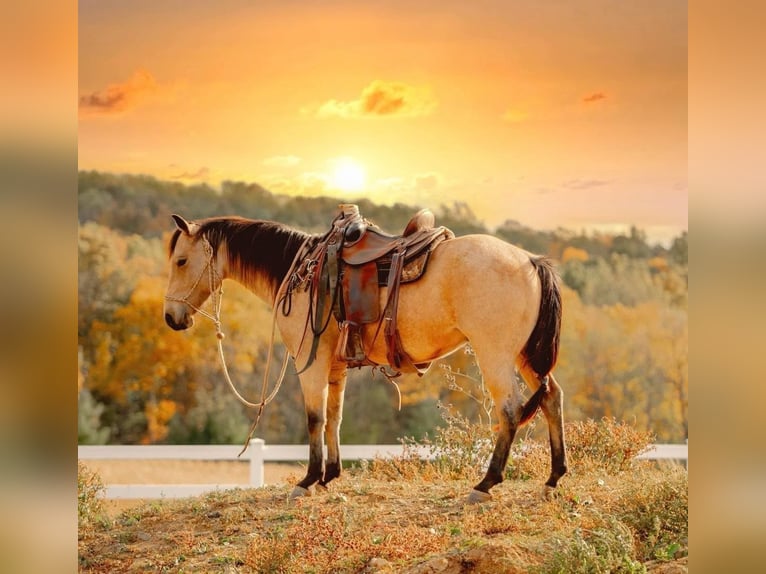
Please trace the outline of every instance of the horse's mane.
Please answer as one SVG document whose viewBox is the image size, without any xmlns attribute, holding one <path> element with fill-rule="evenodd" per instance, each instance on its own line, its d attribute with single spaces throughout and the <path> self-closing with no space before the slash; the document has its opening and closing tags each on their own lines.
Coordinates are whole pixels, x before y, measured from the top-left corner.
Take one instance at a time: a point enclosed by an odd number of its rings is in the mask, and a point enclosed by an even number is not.
<svg viewBox="0 0 766 574">
<path fill-rule="evenodd" d="M 210 218 L 195 222 L 201 227 L 194 236 L 207 238 L 216 256 L 220 246 L 225 241 L 230 265 L 247 283 L 252 284 L 260 278 L 265 279 L 275 294 L 286 274 L 299 248 L 310 235 L 281 223 L 265 220 L 254 220 L 234 216 Z M 168 253 L 172 254 L 181 231 L 177 229 L 171 238 Z"/>
</svg>

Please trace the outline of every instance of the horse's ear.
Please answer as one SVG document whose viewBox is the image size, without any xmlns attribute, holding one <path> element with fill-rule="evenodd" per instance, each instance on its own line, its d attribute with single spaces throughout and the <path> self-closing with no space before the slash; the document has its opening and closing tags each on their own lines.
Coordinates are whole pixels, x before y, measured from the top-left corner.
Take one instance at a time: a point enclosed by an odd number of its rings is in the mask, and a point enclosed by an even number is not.
<svg viewBox="0 0 766 574">
<path fill-rule="evenodd" d="M 192 224 L 179 215 L 175 214 L 172 214 L 172 217 L 176 225 L 180 230 L 190 236 L 193 233 Z"/>
</svg>

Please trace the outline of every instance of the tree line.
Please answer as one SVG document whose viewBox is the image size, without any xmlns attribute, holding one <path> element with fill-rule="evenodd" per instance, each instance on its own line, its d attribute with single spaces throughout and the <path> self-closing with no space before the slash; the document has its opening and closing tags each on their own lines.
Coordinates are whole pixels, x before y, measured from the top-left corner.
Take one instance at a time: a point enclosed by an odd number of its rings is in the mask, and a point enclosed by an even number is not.
<svg viewBox="0 0 766 574">
<path fill-rule="evenodd" d="M 79 174 L 78 315 L 79 367 L 79 439 L 81 443 L 227 443 L 244 441 L 253 414 L 240 405 L 223 382 L 212 325 L 200 318 L 192 331 L 176 332 L 166 328 L 161 314 L 166 281 L 167 242 L 173 227 L 169 215 L 177 212 L 190 219 L 231 214 L 279 221 L 310 232 L 326 231 L 340 201 L 336 198 L 275 195 L 255 183 L 225 181 L 219 188 L 162 181 L 151 177 L 84 171 Z M 651 245 L 638 227 L 623 235 L 573 233 L 569 230 L 537 231 L 512 220 L 490 230 L 463 204 L 434 206 L 438 223 L 449 226 L 456 234 L 489 233 L 536 253 L 546 254 L 557 260 L 564 304 L 560 358 L 556 373 L 565 391 L 565 416 L 570 419 L 610 417 L 633 421 L 639 428 L 652 430 L 660 441 L 682 441 L 688 437 L 688 334 L 687 315 L 688 249 L 685 231 L 668 246 Z M 437 406 L 451 404 L 477 421 L 484 413 L 480 374 L 470 347 L 433 366 L 425 377 L 406 376 L 401 379 L 402 410 L 397 410 L 398 390 L 368 369 L 350 370 L 341 440 L 350 443 L 394 442 L 401 436 L 421 437 L 442 421 Z M 250 397 L 259 396 L 270 332 L 270 309 L 238 285 L 227 285 L 223 311 L 227 360 L 232 377 Z M 269 442 L 298 443 L 306 441 L 305 418 L 297 377 L 289 373 L 276 400 L 265 411 L 257 433 Z M 401 204 L 387 206 L 359 199 L 360 212 L 387 231 L 400 231 L 419 207 Z"/>
</svg>

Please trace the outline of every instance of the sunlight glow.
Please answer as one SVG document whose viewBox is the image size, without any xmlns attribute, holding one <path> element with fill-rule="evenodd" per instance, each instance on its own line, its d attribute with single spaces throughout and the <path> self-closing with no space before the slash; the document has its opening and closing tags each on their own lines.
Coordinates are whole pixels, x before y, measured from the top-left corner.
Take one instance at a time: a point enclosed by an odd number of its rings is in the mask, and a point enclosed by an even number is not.
<svg viewBox="0 0 766 574">
<path fill-rule="evenodd" d="M 361 190 L 365 187 L 366 181 L 366 171 L 362 165 L 350 158 L 341 158 L 335 162 L 331 183 L 334 187 L 340 190 L 348 192 Z"/>
</svg>

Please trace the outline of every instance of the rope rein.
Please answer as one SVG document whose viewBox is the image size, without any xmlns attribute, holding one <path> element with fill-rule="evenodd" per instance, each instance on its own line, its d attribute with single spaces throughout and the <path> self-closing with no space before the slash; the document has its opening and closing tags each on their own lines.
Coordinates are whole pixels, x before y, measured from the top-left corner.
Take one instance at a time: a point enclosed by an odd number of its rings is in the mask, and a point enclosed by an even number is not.
<svg viewBox="0 0 766 574">
<path fill-rule="evenodd" d="M 281 293 L 292 276 L 294 269 L 311 237 L 307 237 L 298 249 L 289 269 L 279 286 L 275 295 L 272 313 L 272 327 L 261 391 L 260 402 L 254 403 L 244 398 L 238 391 L 229 374 L 222 343 L 225 336 L 220 318 L 223 293 L 223 279 L 216 270 L 214 264 L 215 256 L 212 246 L 207 238 L 203 237 L 203 247 L 207 257 L 207 261 L 199 276 L 185 296 L 181 297 L 165 296 L 167 300 L 185 303 L 201 315 L 212 321 L 215 326 L 218 350 L 219 356 L 226 381 L 237 399 L 246 407 L 259 409 L 255 419 L 251 426 L 243 447 L 238 456 L 242 455 L 247 449 L 251 438 L 259 422 L 265 406 L 275 398 L 284 380 L 290 353 L 285 352 L 278 378 L 271 393 L 266 396 L 276 334 L 276 316 L 280 303 L 284 305 L 286 296 Z M 212 314 L 191 303 L 189 299 L 203 278 L 207 270 L 213 310 Z M 214 287 L 218 281 L 218 288 Z"/>
</svg>

